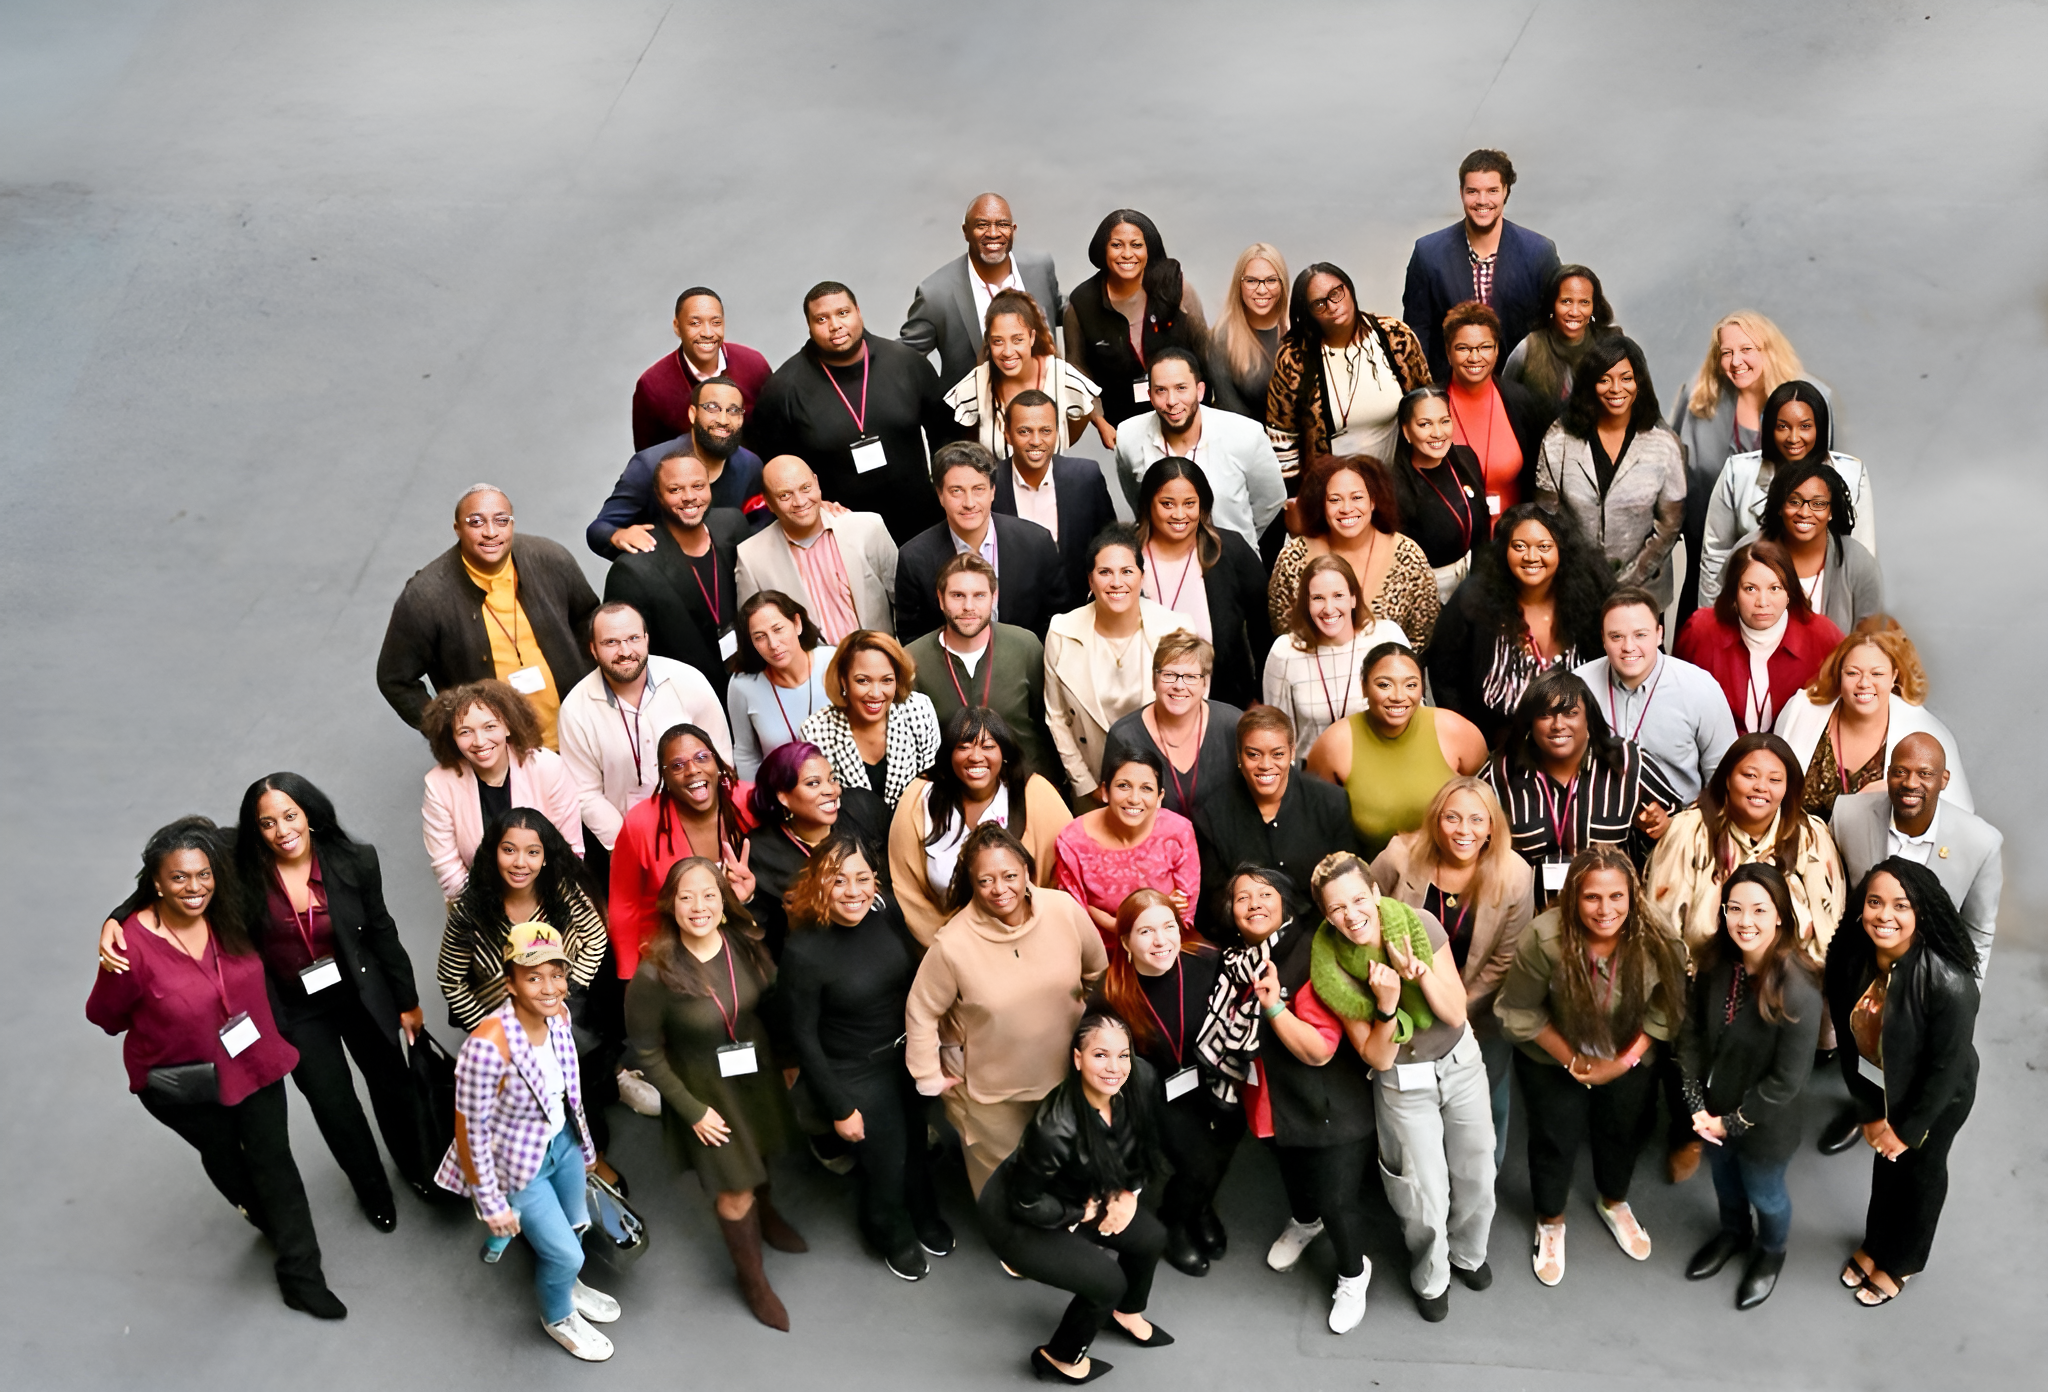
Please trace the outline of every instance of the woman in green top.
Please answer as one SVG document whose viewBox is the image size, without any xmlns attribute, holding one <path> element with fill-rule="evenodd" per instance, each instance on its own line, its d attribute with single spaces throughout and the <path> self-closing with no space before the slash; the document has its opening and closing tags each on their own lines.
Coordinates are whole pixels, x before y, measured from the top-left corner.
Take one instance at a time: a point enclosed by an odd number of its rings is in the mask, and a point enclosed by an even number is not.
<svg viewBox="0 0 2048 1392">
<path fill-rule="evenodd" d="M 803 1252 L 808 1246 L 769 1203 L 767 1158 L 786 1149 L 793 1127 L 785 1089 L 757 1008 L 775 980 L 775 970 L 758 930 L 710 860 L 692 856 L 672 865 L 658 899 L 655 933 L 626 992 L 625 1009 L 629 1037 L 644 1076 L 663 1096 L 663 1126 L 672 1147 L 714 1195 L 717 1215 L 750 1309 L 763 1324 L 787 1331 L 788 1313 L 764 1276 L 761 1249 L 763 1238 L 778 1251 Z"/>
<path fill-rule="evenodd" d="M 1646 1064 L 1660 1042 L 1669 1045 L 1682 1019 L 1688 977 L 1677 935 L 1642 897 L 1634 868 L 1620 847 L 1597 842 L 1573 858 L 1556 904 L 1526 929 L 1496 1004 L 1504 1034 L 1518 1045 L 1514 1069 L 1528 1107 L 1530 1184 L 1538 1222 L 1531 1260 L 1538 1280 L 1554 1287 L 1564 1273 L 1564 1213 L 1578 1147 L 1590 1138 L 1600 1216 L 1627 1256 L 1646 1261 L 1652 1244 L 1625 1201 L 1635 1163 L 1655 1119 L 1657 1069 Z"/>
<path fill-rule="evenodd" d="M 1472 722 L 1452 710 L 1423 705 L 1423 668 L 1415 651 L 1403 643 L 1385 642 L 1370 649 L 1360 669 L 1368 707 L 1323 731 L 1308 753 L 1306 767 L 1311 774 L 1347 788 L 1352 818 L 1371 858 L 1378 855 L 1395 835 L 1420 828 L 1437 791 L 1454 776 L 1477 773 L 1486 763 L 1486 739 Z"/>
</svg>

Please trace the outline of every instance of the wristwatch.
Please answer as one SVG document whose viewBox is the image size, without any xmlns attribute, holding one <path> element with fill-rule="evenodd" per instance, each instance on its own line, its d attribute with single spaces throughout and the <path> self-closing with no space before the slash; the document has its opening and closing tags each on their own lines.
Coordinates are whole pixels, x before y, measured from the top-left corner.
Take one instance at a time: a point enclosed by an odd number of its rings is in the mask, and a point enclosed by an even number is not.
<svg viewBox="0 0 2048 1392">
<path fill-rule="evenodd" d="M 1373 1016 L 1374 1020 L 1382 1023 L 1395 1021 L 1397 1017 L 1396 1012 L 1382 1011 L 1375 1005 Z"/>
</svg>

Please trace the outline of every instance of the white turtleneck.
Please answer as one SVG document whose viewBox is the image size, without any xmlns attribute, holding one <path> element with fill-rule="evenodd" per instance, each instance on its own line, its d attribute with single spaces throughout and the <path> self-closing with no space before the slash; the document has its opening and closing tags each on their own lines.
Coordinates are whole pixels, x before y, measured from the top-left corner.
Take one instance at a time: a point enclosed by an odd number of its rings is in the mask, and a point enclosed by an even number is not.
<svg viewBox="0 0 2048 1392">
<path fill-rule="evenodd" d="M 1781 644 L 1789 623 L 1789 609 L 1769 628 L 1755 629 L 1739 619 L 1738 628 L 1749 655 L 1750 673 L 1741 716 L 1742 729 L 1746 732 L 1770 731 L 1776 713 L 1771 700 L 1768 661 Z"/>
</svg>

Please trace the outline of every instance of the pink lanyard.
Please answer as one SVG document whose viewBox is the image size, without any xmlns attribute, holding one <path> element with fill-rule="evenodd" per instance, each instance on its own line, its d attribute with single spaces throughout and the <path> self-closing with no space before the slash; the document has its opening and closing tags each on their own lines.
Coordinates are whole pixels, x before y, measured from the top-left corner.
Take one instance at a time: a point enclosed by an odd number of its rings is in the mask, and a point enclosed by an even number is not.
<svg viewBox="0 0 2048 1392">
<path fill-rule="evenodd" d="M 868 347 L 863 340 L 862 351 L 863 379 L 861 405 L 857 412 L 828 367 L 820 361 L 821 369 L 855 422 L 857 431 L 865 434 L 865 415 L 867 410 L 870 360 Z"/>
<path fill-rule="evenodd" d="M 737 996 L 736 976 L 732 961 L 732 951 L 729 943 L 723 943 L 722 948 L 727 960 L 730 989 L 733 1000 L 733 1010 L 729 1015 L 721 1001 L 716 997 L 715 989 L 708 990 L 707 994 L 719 1011 L 729 1037 L 734 1043 L 738 1043 L 735 1025 L 740 1008 Z"/>
<path fill-rule="evenodd" d="M 1551 791 L 1551 780 L 1547 774 L 1537 772 L 1538 788 L 1545 801 L 1547 819 L 1560 853 L 1569 854 L 1571 849 L 1569 842 L 1573 829 L 1571 821 L 1579 778 L 1576 774 L 1566 786 L 1561 818 L 1559 814 L 1559 805 Z"/>
<path fill-rule="evenodd" d="M 1186 788 L 1182 787 L 1179 771 L 1175 767 L 1171 754 L 1162 747 L 1160 751 L 1184 813 L 1192 814 L 1196 804 L 1194 799 L 1199 777 L 1200 761 L 1208 717 L 1208 708 L 1205 700 L 1198 720 L 1195 761 L 1191 767 Z"/>
<path fill-rule="evenodd" d="M 1173 596 L 1170 600 L 1166 597 L 1162 579 L 1155 579 L 1155 589 L 1159 601 L 1171 609 L 1178 611 L 1178 601 L 1183 591 L 1192 566 L 1198 557 L 1199 543 L 1191 549 L 1182 571 Z M 1155 554 L 1148 544 L 1147 552 L 1151 573 L 1156 577 L 1160 574 Z"/>
<path fill-rule="evenodd" d="M 700 574 L 694 565 L 687 566 L 711 615 L 715 628 L 722 625 L 719 597 L 722 590 L 715 565 L 716 551 L 715 545 L 710 552 L 715 562 L 711 588 L 707 593 Z"/>
<path fill-rule="evenodd" d="M 1184 960 L 1176 957 L 1176 992 L 1178 1033 L 1167 1037 L 1178 1069 L 1183 1057 L 1185 1022 Z M 1163 1018 L 1140 985 L 1139 994 L 1144 1000 L 1148 1011 L 1157 1023 L 1163 1036 L 1168 1035 Z"/>
<path fill-rule="evenodd" d="M 780 697 L 779 690 L 771 676 L 768 680 L 768 684 L 785 724 L 786 729 L 792 742 L 798 738 L 796 729 L 790 719 Z"/>
<path fill-rule="evenodd" d="M 1627 737 L 1633 743 L 1647 718 L 1647 713 L 1662 675 L 1662 666 L 1661 661 L 1650 688 L 1646 694 L 1643 708 L 1635 725 Z M 1610 680 L 1607 695 L 1610 716 L 1609 725 L 1618 732 L 1618 718 L 1614 701 L 1612 680 Z"/>
</svg>

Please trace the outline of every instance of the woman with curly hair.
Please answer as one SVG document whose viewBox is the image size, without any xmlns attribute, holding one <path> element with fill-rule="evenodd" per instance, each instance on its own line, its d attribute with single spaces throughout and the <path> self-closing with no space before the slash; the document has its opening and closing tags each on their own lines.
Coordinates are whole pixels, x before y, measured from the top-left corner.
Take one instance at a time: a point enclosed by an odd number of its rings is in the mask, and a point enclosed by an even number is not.
<svg viewBox="0 0 2048 1392">
<path fill-rule="evenodd" d="M 1264 420 L 1286 479 L 1294 481 L 1302 464 L 1323 455 L 1390 457 L 1399 400 L 1406 392 L 1432 382 L 1426 356 L 1418 337 L 1404 322 L 1363 310 L 1349 274 L 1333 264 L 1318 262 L 1305 268 L 1294 279 L 1288 315 L 1289 327 L 1276 356 L 1265 403 Z"/>
<path fill-rule="evenodd" d="M 446 901 L 460 897 L 486 824 L 513 807 L 541 809 L 578 857 L 583 853 L 580 801 L 574 779 L 557 753 L 543 745 L 541 725 L 525 698 L 504 682 L 492 679 L 462 685 L 440 693 L 426 706 L 419 724 L 438 765 L 426 775 L 421 817 L 427 852 Z"/>
<path fill-rule="evenodd" d="M 1596 843 L 1574 858 L 1555 906 L 1536 918 L 1525 932 L 1495 1006 L 1506 1036 L 1519 1047 L 1513 1065 L 1528 1111 L 1528 1159 L 1536 1223 L 1531 1264 L 1540 1283 L 1555 1287 L 1565 1272 L 1565 1214 L 1578 1148 L 1590 1139 L 1600 1217 L 1626 1255 L 1640 1262 L 1650 1257 L 1651 1241 L 1626 1202 L 1637 1159 L 1656 1119 L 1656 1054 L 1675 1037 L 1686 1003 L 1687 975 L 1682 946 L 1659 915 L 1643 901 L 1633 865 L 1618 847 Z"/>
<path fill-rule="evenodd" d="M 1301 535 L 1291 537 L 1279 548 L 1267 589 L 1268 617 L 1275 634 L 1286 630 L 1309 564 L 1329 554 L 1343 559 L 1352 569 L 1373 616 L 1397 626 L 1419 650 L 1428 647 L 1442 604 L 1427 553 L 1417 541 L 1402 533 L 1395 488 L 1385 468 L 1374 457 L 1314 456 L 1301 478 L 1297 505 Z"/>
<path fill-rule="evenodd" d="M 656 921 L 655 902 L 671 864 L 695 855 L 712 860 L 730 881 L 740 902 L 749 902 L 755 891 L 748 835 L 755 825 L 747 809 L 751 790 L 720 755 L 710 734 L 694 724 L 678 724 L 663 732 L 656 745 L 657 792 L 627 812 L 610 859 L 609 911 L 610 933 L 621 979 L 632 979 L 640 952 Z"/>
<path fill-rule="evenodd" d="M 1471 572 L 1446 605 L 1426 657 L 1435 703 L 1465 716 L 1495 746 L 1529 682 L 1553 667 L 1569 671 L 1601 652 L 1601 603 L 1611 585 L 1611 574 L 1568 519 L 1541 503 L 1525 503 L 1509 510 L 1498 522 L 1491 545 L 1476 552 Z"/>
</svg>

